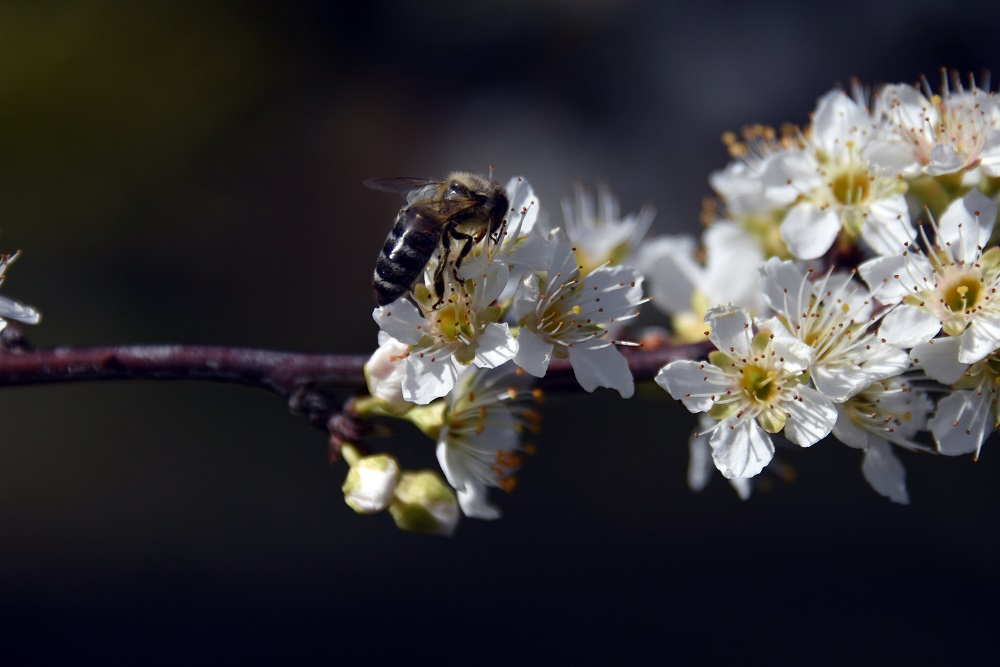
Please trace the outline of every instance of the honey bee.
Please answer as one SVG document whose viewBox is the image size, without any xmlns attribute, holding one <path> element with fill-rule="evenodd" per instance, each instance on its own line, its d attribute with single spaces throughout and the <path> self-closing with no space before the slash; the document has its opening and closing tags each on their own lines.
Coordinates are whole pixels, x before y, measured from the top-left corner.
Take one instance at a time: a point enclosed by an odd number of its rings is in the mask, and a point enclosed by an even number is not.
<svg viewBox="0 0 1000 667">
<path fill-rule="evenodd" d="M 463 260 L 486 235 L 498 240 L 509 204 L 504 188 L 488 178 L 465 172 L 454 172 L 444 180 L 409 178 L 371 179 L 364 182 L 366 186 L 378 190 L 409 193 L 409 203 L 401 208 L 379 254 L 373 276 L 373 292 L 377 306 L 387 305 L 409 291 L 436 251 L 441 248 L 441 257 L 434 274 L 434 290 L 438 299 L 435 308 L 443 302 L 445 274 L 455 242 L 462 244 L 453 263 L 453 271 L 457 272 Z"/>
</svg>

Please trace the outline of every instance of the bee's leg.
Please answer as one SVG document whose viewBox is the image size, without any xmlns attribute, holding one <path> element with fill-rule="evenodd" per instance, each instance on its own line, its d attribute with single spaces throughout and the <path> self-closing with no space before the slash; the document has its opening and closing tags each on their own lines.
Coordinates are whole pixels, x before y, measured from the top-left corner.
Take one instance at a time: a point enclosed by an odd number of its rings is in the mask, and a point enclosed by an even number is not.
<svg viewBox="0 0 1000 667">
<path fill-rule="evenodd" d="M 455 239 L 462 242 L 462 247 L 458 254 L 454 264 L 454 276 L 458 279 L 457 271 L 461 266 L 462 261 L 471 251 L 474 245 L 478 240 L 471 235 L 452 229 L 450 232 L 450 236 Z"/>
<path fill-rule="evenodd" d="M 434 292 L 437 297 L 437 301 L 431 306 L 435 310 L 442 305 L 445 299 L 445 271 L 448 264 L 450 253 L 450 242 L 446 242 L 443 246 L 441 258 L 434 274 L 433 281 Z"/>
</svg>

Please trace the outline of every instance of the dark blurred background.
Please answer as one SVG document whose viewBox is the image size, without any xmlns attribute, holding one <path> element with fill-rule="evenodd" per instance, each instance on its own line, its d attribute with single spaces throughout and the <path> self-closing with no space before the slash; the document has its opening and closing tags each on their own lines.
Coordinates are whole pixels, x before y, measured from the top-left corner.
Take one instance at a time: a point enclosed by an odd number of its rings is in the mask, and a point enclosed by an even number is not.
<svg viewBox="0 0 1000 667">
<path fill-rule="evenodd" d="M 501 0 L 464 3 L 85 2 L 0 4 L 0 249 L 24 249 L 2 292 L 40 308 L 45 320 L 28 333 L 36 346 L 130 343 L 213 343 L 307 351 L 369 352 L 375 347 L 369 272 L 400 201 L 360 185 L 370 176 L 440 176 L 456 168 L 527 176 L 552 215 L 576 182 L 609 181 L 628 212 L 649 201 L 658 208 L 656 232 L 695 231 L 708 173 L 727 162 L 719 135 L 749 123 L 805 122 L 817 98 L 837 83 L 910 81 L 945 66 L 978 73 L 1000 64 L 993 5 L 936 1 L 678 5 L 622 0 Z M 0 391 L 0 588 L 1 652 L 28 662 L 115 655 L 139 662 L 367 658 L 374 662 L 420 657 L 452 663 L 506 664 L 560 659 L 838 663 L 981 658 L 997 620 L 998 443 L 988 442 L 980 462 L 904 455 L 913 505 L 898 507 L 872 492 L 860 475 L 860 453 L 831 441 L 783 455 L 798 477 L 741 503 L 719 476 L 699 495 L 686 488 L 687 436 L 695 420 L 666 399 L 622 401 L 610 392 L 549 398 L 538 454 L 524 467 L 517 492 L 497 498 L 505 514 L 498 522 L 465 521 L 451 540 L 400 533 L 386 516 L 359 518 L 342 501 L 343 467 L 327 467 L 325 438 L 270 395 L 228 386 L 188 383 L 135 383 L 12 389 Z M 386 444 L 410 467 L 434 466 L 431 442 L 406 429 Z"/>
</svg>

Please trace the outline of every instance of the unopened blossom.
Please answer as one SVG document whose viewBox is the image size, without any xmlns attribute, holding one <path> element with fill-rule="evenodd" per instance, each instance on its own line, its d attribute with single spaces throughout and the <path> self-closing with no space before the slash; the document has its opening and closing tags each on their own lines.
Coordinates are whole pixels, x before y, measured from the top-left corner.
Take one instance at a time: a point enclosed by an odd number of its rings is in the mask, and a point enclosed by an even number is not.
<svg viewBox="0 0 1000 667">
<path fill-rule="evenodd" d="M 389 511 L 399 529 L 428 534 L 450 536 L 454 533 L 460 519 L 459 507 L 453 491 L 437 472 L 432 470 L 405 471 L 401 474 Z"/>
<path fill-rule="evenodd" d="M 0 295 L 0 330 L 5 329 L 8 320 L 14 320 L 29 324 L 37 324 L 40 320 L 41 316 L 37 310 L 30 306 L 25 305 Z M 6 268 L 18 258 L 19 252 L 7 255 L 0 255 L 0 285 L 5 279 Z"/>
<path fill-rule="evenodd" d="M 636 270 L 625 266 L 601 266 L 582 276 L 574 247 L 561 235 L 556 245 L 551 267 L 546 274 L 532 273 L 523 279 L 514 297 L 511 311 L 518 324 L 518 349 L 514 360 L 516 364 L 535 377 L 543 377 L 552 358 L 568 358 L 580 385 L 589 392 L 600 387 L 614 388 L 626 399 L 634 394 L 634 382 L 627 362 L 618 349 L 609 329 L 615 324 L 636 316 L 642 303 L 642 277 Z"/>
<path fill-rule="evenodd" d="M 997 297 L 997 289 L 1000 284 L 1000 248 L 985 249 L 992 231 L 997 212 L 997 205 L 977 190 L 973 190 L 949 206 L 938 222 L 932 221 L 933 241 L 924 235 L 925 251 L 913 245 L 888 256 L 874 258 L 860 265 L 858 270 L 871 287 L 874 296 L 884 303 L 897 304 L 884 318 L 879 328 L 879 337 L 888 343 L 904 349 L 926 343 L 942 332 L 948 336 L 960 337 L 955 363 L 966 365 L 979 361 L 1000 346 L 1000 301 Z M 930 362 L 930 356 L 936 353 L 952 352 L 953 348 L 923 346 L 919 356 Z"/>
<path fill-rule="evenodd" d="M 437 459 L 449 483 L 455 488 L 463 514 L 471 518 L 494 519 L 500 516 L 499 509 L 488 501 L 487 494 L 490 487 L 511 491 L 516 484 L 515 475 L 521 464 L 524 447 L 521 439 L 524 428 L 537 425 L 538 415 L 526 405 L 532 398 L 528 377 L 519 375 L 509 366 L 505 368 L 487 371 L 474 368 L 464 370 L 455 387 L 445 400 L 437 440 Z"/>
<path fill-rule="evenodd" d="M 424 285 L 419 285 L 412 291 L 420 309 L 405 298 L 374 310 L 373 317 L 383 331 L 396 340 L 409 346 L 404 361 L 404 374 L 401 384 L 403 400 L 422 405 L 449 393 L 462 369 L 471 365 L 481 368 L 493 368 L 513 359 L 519 345 L 506 324 L 500 322 L 502 311 L 495 301 L 507 284 L 508 266 L 498 261 L 489 264 L 480 275 L 463 280 L 456 280 L 450 271 L 446 271 L 446 300 L 438 306 L 436 296 Z"/>
<path fill-rule="evenodd" d="M 914 437 L 927 426 L 927 418 L 934 405 L 924 391 L 913 388 L 899 378 L 891 378 L 874 383 L 844 402 L 836 405 L 838 417 L 832 434 L 843 443 L 864 452 L 862 471 L 865 478 L 876 492 L 898 503 L 907 504 L 909 500 L 905 482 L 905 470 L 893 451 L 893 445 L 912 450 L 927 450 Z"/>
<path fill-rule="evenodd" d="M 342 489 L 345 495 L 345 502 L 356 512 L 366 514 L 381 512 L 390 507 L 400 476 L 400 468 L 395 458 L 386 454 L 377 454 L 359 458 L 353 461 Z"/>
<path fill-rule="evenodd" d="M 764 296 L 788 332 L 815 350 L 809 370 L 815 387 L 834 402 L 842 402 L 876 381 L 897 375 L 909 367 L 910 359 L 905 352 L 881 342 L 869 329 L 872 319 L 871 295 L 849 274 L 836 274 L 829 271 L 820 276 L 801 269 L 794 261 L 771 258 L 760 268 Z"/>
<path fill-rule="evenodd" d="M 656 382 L 693 413 L 706 413 L 718 422 L 701 435 L 708 435 L 714 462 L 726 478 L 753 477 L 773 458 L 774 448 L 770 435 L 783 432 L 786 438 L 801 446 L 810 446 L 830 433 L 836 418 L 836 411 L 830 400 L 806 384 L 806 373 L 814 354 L 812 348 L 777 327 L 770 329 L 764 324 L 755 335 L 749 314 L 742 308 L 724 306 L 710 309 L 706 317 L 710 340 L 718 349 L 704 362 L 683 360 L 671 362 L 657 373 Z"/>
<path fill-rule="evenodd" d="M 968 370 L 955 385 L 955 390 L 939 401 L 937 412 L 928 423 L 940 453 L 953 456 L 971 453 L 978 459 L 984 441 L 1000 426 L 1000 404 L 997 399 L 1000 386 L 1000 349 L 970 366 Z"/>
<path fill-rule="evenodd" d="M 906 187 L 898 172 L 872 163 L 863 157 L 867 143 L 877 135 L 877 125 L 862 103 L 839 91 L 832 91 L 820 99 L 807 135 L 807 144 L 803 150 L 780 156 L 773 170 L 772 188 L 796 195 L 781 225 L 781 234 L 793 256 L 800 259 L 817 259 L 829 250 L 839 234 L 846 243 L 861 238 L 868 247 L 878 252 L 912 239 L 912 229 L 907 226 L 908 209 L 904 194 Z"/>
<path fill-rule="evenodd" d="M 638 213 L 622 216 L 618 200 L 605 183 L 598 186 L 596 201 L 584 187 L 577 184 L 573 200 L 563 200 L 564 232 L 576 249 L 577 259 L 583 273 L 587 273 L 609 262 L 615 265 L 631 264 L 632 258 L 639 247 L 655 216 L 655 209 L 649 205 L 644 206 Z"/>
<path fill-rule="evenodd" d="M 650 293 L 653 306 L 670 316 L 674 338 L 686 342 L 698 342 L 704 339 L 704 316 L 711 306 L 727 303 L 744 307 L 754 314 L 759 313 L 763 305 L 760 287 L 759 268 L 764 259 L 763 254 L 744 229 L 731 221 L 719 221 L 706 229 L 702 237 L 703 249 L 699 249 L 694 239 L 688 236 L 666 236 L 650 239 L 641 246 L 636 263 L 646 280 L 644 286 Z"/>
<path fill-rule="evenodd" d="M 947 74 L 942 73 L 941 93 L 934 93 L 927 82 L 923 80 L 923 91 L 906 84 L 889 84 L 878 92 L 875 113 L 883 119 L 884 136 L 868 145 L 865 155 L 874 162 L 898 171 L 909 177 L 924 174 L 936 176 L 966 171 L 964 180 L 974 186 L 978 181 L 977 169 L 991 177 L 1000 176 L 1000 109 L 994 96 L 988 91 L 979 88 L 971 77 L 967 88 L 955 74 L 950 83 Z"/>
</svg>

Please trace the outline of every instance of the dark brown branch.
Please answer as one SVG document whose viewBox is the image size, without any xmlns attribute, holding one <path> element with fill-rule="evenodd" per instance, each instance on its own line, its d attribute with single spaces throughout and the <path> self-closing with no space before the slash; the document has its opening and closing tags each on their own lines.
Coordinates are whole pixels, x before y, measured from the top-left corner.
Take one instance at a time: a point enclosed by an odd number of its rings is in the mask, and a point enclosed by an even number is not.
<svg viewBox="0 0 1000 667">
<path fill-rule="evenodd" d="M 354 441 L 363 436 L 367 425 L 357 420 L 350 410 L 343 412 L 341 402 L 329 393 L 327 389 L 363 390 L 366 385 L 363 370 L 368 355 L 306 354 L 226 347 L 174 345 L 151 345 L 33 350 L 20 338 L 15 327 L 9 327 L 0 346 L 0 386 L 12 386 L 112 380 L 200 380 L 238 384 L 268 390 L 286 399 L 291 407 L 305 416 L 312 425 L 331 434 L 331 456 L 335 456 L 341 442 Z M 675 359 L 696 359 L 707 353 L 703 346 L 671 344 L 668 340 L 642 347 L 622 347 L 637 382 L 652 379 L 663 365 Z M 555 359 L 539 385 L 551 390 L 566 390 L 578 387 L 569 361 Z"/>
</svg>

